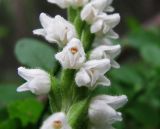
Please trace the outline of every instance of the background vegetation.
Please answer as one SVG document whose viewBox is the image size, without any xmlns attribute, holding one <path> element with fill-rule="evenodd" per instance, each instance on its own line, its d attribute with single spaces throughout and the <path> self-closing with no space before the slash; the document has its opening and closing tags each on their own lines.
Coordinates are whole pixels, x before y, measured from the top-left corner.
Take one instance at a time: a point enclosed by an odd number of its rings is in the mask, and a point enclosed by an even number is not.
<svg viewBox="0 0 160 129">
<path fill-rule="evenodd" d="M 128 104 L 123 108 L 124 122 L 116 124 L 117 129 L 160 129 L 160 0 L 115 0 L 114 5 L 117 12 L 120 12 L 122 19 L 121 24 L 116 29 L 120 34 L 122 38 L 118 41 L 114 41 L 115 43 L 120 42 L 123 48 L 122 53 L 118 59 L 121 65 L 120 70 L 112 70 L 109 74 L 112 81 L 112 87 L 107 90 L 107 91 L 102 88 L 98 88 L 98 92 L 110 94 L 126 94 L 129 98 Z M 16 71 L 17 67 L 23 65 L 30 67 L 40 67 L 50 72 L 50 69 L 54 67 L 56 71 L 55 61 L 53 59 L 53 55 L 56 51 L 55 47 L 42 39 L 32 36 L 32 30 L 40 26 L 38 18 L 40 12 L 46 12 L 52 16 L 56 14 L 60 14 L 66 17 L 66 12 L 46 2 L 46 0 L 0 0 L 0 129 L 38 129 L 43 119 L 50 112 L 48 102 L 45 96 L 36 98 L 36 97 L 29 93 L 16 93 L 16 89 L 23 81 L 17 76 Z"/>
</svg>

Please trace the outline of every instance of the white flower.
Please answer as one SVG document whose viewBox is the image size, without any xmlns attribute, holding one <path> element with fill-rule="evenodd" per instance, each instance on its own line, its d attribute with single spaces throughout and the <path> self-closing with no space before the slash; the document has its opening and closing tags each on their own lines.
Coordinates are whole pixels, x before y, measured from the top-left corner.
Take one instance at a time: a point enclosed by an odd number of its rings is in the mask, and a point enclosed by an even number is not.
<svg viewBox="0 0 160 129">
<path fill-rule="evenodd" d="M 64 69 L 78 69 L 82 66 L 85 61 L 86 57 L 85 59 L 85 54 L 81 41 L 78 39 L 75 38 L 73 39 L 67 44 L 68 45 L 64 47 L 63 50 L 55 55 L 55 58 L 60 62 Z"/>
<path fill-rule="evenodd" d="M 46 0 L 49 2 L 57 5 L 61 8 L 64 9 L 70 7 L 70 6 L 75 7 L 80 7 L 85 5 L 89 0 Z"/>
<path fill-rule="evenodd" d="M 98 85 L 109 86 L 110 84 L 110 80 L 107 79 L 104 75 L 108 70 L 109 72 L 109 70 L 111 66 L 110 65 L 110 61 L 107 59 L 103 59 L 101 60 L 91 60 L 85 63 L 81 69 L 80 69 L 76 75 L 75 82 L 76 80 L 76 83 L 79 87 L 84 86 L 88 87 L 89 89 L 93 89 Z"/>
<path fill-rule="evenodd" d="M 95 127 L 104 127 L 104 129 L 109 129 L 105 127 L 109 127 L 112 128 L 112 124 L 118 121 L 122 121 L 122 117 L 121 113 L 115 110 L 121 107 L 125 104 L 126 104 L 128 100 L 126 96 L 125 95 L 119 96 L 100 95 L 100 96 L 95 97 L 91 102 L 88 113 L 90 121 L 92 125 L 95 129 L 99 129 Z"/>
<path fill-rule="evenodd" d="M 27 69 L 23 67 L 19 67 L 18 70 L 18 72 L 19 76 L 20 76 L 27 81 L 27 82 L 22 85 L 21 86 L 17 88 L 17 92 L 30 91 L 33 93 L 37 95 L 46 94 L 50 91 L 51 84 L 50 79 L 50 75 L 46 72 L 40 69 Z"/>
<path fill-rule="evenodd" d="M 120 19 L 120 15 L 118 13 L 114 14 L 106 15 L 108 14 L 102 13 L 99 15 L 98 15 L 95 21 L 91 26 L 91 33 L 96 33 L 97 35 L 101 35 L 109 33 L 109 35 L 111 35 L 115 36 L 115 32 L 112 30 L 118 23 L 119 25 Z"/>
<path fill-rule="evenodd" d="M 87 3 L 88 3 L 89 0 L 70 0 L 70 5 L 73 7 L 81 7 L 85 5 Z"/>
<path fill-rule="evenodd" d="M 40 16 L 40 21 L 42 25 L 43 28 L 42 29 L 38 29 L 33 31 L 34 34 L 44 36 L 46 40 L 50 42 L 51 43 L 56 43 L 61 47 L 65 46 L 72 38 L 76 37 L 76 31 L 73 25 L 67 21 L 62 17 L 58 15 L 53 18 L 52 18 L 48 16 L 44 13 L 41 13 Z"/>
<path fill-rule="evenodd" d="M 91 1 L 87 4 L 85 6 L 82 10 L 81 15 L 82 20 L 84 20 L 88 22 L 90 24 L 92 24 L 99 14 L 100 13 L 104 11 L 111 11 L 115 10 L 109 5 L 111 4 L 113 0 L 93 0 Z"/>
<path fill-rule="evenodd" d="M 93 44 L 93 47 L 98 47 L 100 45 L 113 45 L 112 41 L 110 39 L 102 37 L 95 37 Z"/>
<path fill-rule="evenodd" d="M 119 45 L 102 45 L 98 47 L 93 50 L 90 55 L 90 59 L 103 59 L 105 58 L 110 59 L 111 66 L 115 68 L 119 68 L 120 66 L 114 59 L 120 54 L 121 50 L 121 46 Z"/>
<path fill-rule="evenodd" d="M 59 6 L 60 8 L 64 9 L 68 7 L 69 5 L 69 1 L 71 0 L 46 0 L 49 2 L 53 4 L 55 4 Z"/>
<path fill-rule="evenodd" d="M 71 128 L 68 123 L 66 117 L 64 113 L 60 112 L 59 113 L 55 113 L 48 118 L 48 119 L 44 121 L 42 127 L 39 129 L 71 129 Z"/>
</svg>

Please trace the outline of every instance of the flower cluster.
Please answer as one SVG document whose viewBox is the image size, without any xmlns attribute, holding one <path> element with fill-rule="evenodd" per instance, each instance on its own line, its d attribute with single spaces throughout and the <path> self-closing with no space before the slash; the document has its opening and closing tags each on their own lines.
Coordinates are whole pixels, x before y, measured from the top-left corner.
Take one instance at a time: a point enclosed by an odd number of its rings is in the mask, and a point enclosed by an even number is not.
<svg viewBox="0 0 160 129">
<path fill-rule="evenodd" d="M 106 77 L 106 73 L 112 68 L 118 68 L 121 66 L 114 60 L 120 53 L 121 49 L 121 45 L 113 45 L 111 39 L 115 39 L 118 38 L 118 34 L 113 31 L 113 29 L 120 21 L 120 17 L 118 13 L 112 14 L 110 13 L 114 11 L 114 9 L 111 5 L 113 0 L 48 0 L 48 2 L 58 5 L 61 9 L 68 8 L 72 8 L 72 13 L 77 10 L 77 14 L 80 14 L 78 23 L 82 24 L 74 24 L 74 22 L 68 21 L 62 17 L 58 15 L 53 18 L 44 13 L 40 13 L 40 22 L 43 28 L 34 30 L 33 33 L 36 35 L 42 36 L 50 43 L 56 43 L 59 48 L 59 52 L 55 55 L 55 59 L 60 63 L 63 69 L 61 73 L 62 75 L 62 79 L 60 82 L 60 88 L 63 89 L 59 91 L 61 95 L 62 99 L 66 100 L 61 104 L 72 105 L 77 103 L 81 100 L 89 98 L 88 105 L 88 114 L 90 126 L 91 129 L 113 129 L 112 124 L 117 121 L 121 121 L 122 117 L 121 113 L 116 111 L 116 110 L 124 105 L 127 101 L 127 97 L 124 95 L 120 96 L 100 95 L 93 98 L 86 96 L 79 99 L 78 94 L 83 94 L 80 89 L 83 87 L 87 89 L 89 94 L 91 94 L 95 91 L 97 86 L 110 86 L 111 84 L 110 80 Z M 52 75 L 42 70 L 38 69 L 27 69 L 21 66 L 18 70 L 18 74 L 28 82 L 25 83 L 17 89 L 18 92 L 27 91 L 29 90 L 36 95 L 49 94 L 56 87 L 56 83 L 55 83 Z M 47 119 L 42 125 L 41 129 L 71 129 L 75 124 L 70 123 L 68 119 L 69 119 L 68 106 L 63 106 L 58 113 L 54 112 L 54 114 Z M 78 34 L 77 29 L 82 25 L 80 29 L 81 33 L 85 32 L 85 25 L 89 25 L 89 33 L 82 35 L 84 36 Z M 89 40 L 89 49 L 85 47 L 87 42 L 82 42 L 86 40 L 91 39 L 91 35 L 93 35 L 92 43 Z M 73 15 L 73 19 L 77 20 L 78 15 Z M 72 97 L 75 100 L 71 104 Z M 69 91 L 66 91 L 66 87 L 68 88 Z M 79 90 L 79 93 L 75 92 L 75 91 Z M 77 89 L 75 90 L 69 90 L 70 89 Z M 79 117 L 78 115 L 73 117 Z M 56 91 L 54 94 L 58 93 Z M 73 73 L 70 71 L 74 71 Z M 92 47 L 97 46 L 94 48 Z"/>
</svg>

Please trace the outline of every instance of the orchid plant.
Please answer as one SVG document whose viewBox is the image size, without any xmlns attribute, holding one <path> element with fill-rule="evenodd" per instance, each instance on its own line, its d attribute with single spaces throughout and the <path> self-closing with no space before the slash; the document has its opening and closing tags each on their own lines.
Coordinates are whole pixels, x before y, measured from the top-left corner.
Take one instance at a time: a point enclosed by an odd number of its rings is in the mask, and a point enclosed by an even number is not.
<svg viewBox="0 0 160 129">
<path fill-rule="evenodd" d="M 98 87 L 106 86 L 106 88 L 111 85 L 111 81 L 106 77 L 106 73 L 113 68 L 120 68 L 120 65 L 114 59 L 120 54 L 121 46 L 112 44 L 112 39 L 118 39 L 118 34 L 112 30 L 120 21 L 120 15 L 117 13 L 110 14 L 115 10 L 111 5 L 113 0 L 49 0 L 47 1 L 58 6 L 63 9 L 67 9 L 68 13 L 68 21 L 58 15 L 53 18 L 44 13 L 40 13 L 40 22 L 43 28 L 32 31 L 36 35 L 42 36 L 50 43 L 56 43 L 60 51 L 55 56 L 56 59 L 62 67 L 58 75 L 50 73 L 40 69 L 29 69 L 22 67 L 18 68 L 18 74 L 27 81 L 17 89 L 18 92 L 29 91 L 37 95 L 42 95 L 47 94 L 49 99 L 51 108 L 53 113 L 48 119 L 44 121 L 40 129 L 113 129 L 112 124 L 118 121 L 122 121 L 122 114 L 116 111 L 117 109 L 122 107 L 127 101 L 127 97 L 124 95 L 118 96 L 114 96 L 102 94 L 94 95 L 95 92 Z"/>
</svg>

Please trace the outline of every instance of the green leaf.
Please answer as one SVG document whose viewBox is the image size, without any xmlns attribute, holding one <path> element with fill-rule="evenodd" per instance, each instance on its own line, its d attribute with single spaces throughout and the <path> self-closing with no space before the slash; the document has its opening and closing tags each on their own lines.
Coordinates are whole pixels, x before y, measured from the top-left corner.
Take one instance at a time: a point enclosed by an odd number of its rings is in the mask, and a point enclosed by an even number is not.
<svg viewBox="0 0 160 129">
<path fill-rule="evenodd" d="M 7 119 L 9 120 L 6 120 L 2 122 L 0 122 L 0 129 L 17 129 L 21 128 L 21 126 L 18 121 L 14 120 Z"/>
<path fill-rule="evenodd" d="M 54 58 L 55 50 L 48 46 L 47 43 L 44 43 L 38 40 L 32 39 L 28 39 L 27 38 L 19 40 L 17 44 L 16 43 L 15 52 L 16 56 L 19 62 L 30 67 L 39 67 L 48 71 L 50 71 L 55 68 L 56 68 L 55 62 Z"/>
<path fill-rule="evenodd" d="M 127 66 L 128 65 L 123 65 L 120 69 L 116 70 L 112 70 L 111 73 L 111 78 L 112 76 L 115 80 L 125 83 L 130 84 L 134 85 L 132 84 L 136 85 L 140 85 L 142 82 L 141 76 L 139 74 L 136 70 L 131 67 Z"/>
<path fill-rule="evenodd" d="M 20 100 L 16 101 L 8 106 L 8 110 L 9 118 L 12 119 L 16 119 L 20 120 L 22 124 L 24 127 L 28 125 L 29 124 L 35 124 L 40 116 L 41 113 L 43 109 L 43 107 L 42 103 L 41 103 L 35 99 L 31 99 L 32 98 L 28 99 L 24 99 L 23 101 Z"/>
<path fill-rule="evenodd" d="M 28 97 L 33 97 L 31 94 L 27 93 L 25 93 L 21 94 L 16 92 L 17 85 L 13 84 L 0 84 L 0 92 L 1 90 L 0 97 L 0 107 L 2 107 L 6 105 L 15 101 L 16 100 L 21 100 Z"/>
<path fill-rule="evenodd" d="M 159 122 L 159 115 L 158 111 L 153 108 L 153 107 L 146 103 L 136 102 L 133 106 L 127 109 L 126 109 L 129 114 L 136 120 L 143 125 L 144 125 L 145 128 L 150 127 L 154 128 L 155 126 L 155 129 Z"/>
<path fill-rule="evenodd" d="M 141 56 L 142 54 L 143 59 L 149 63 L 149 65 L 157 67 L 160 67 L 160 47 L 156 45 L 152 45 L 154 44 L 150 45 L 147 45 L 143 47 L 141 51 Z"/>
<path fill-rule="evenodd" d="M 145 30 L 141 28 L 137 28 L 139 29 L 133 30 L 129 33 L 127 38 L 129 45 L 130 45 L 138 49 L 140 49 L 144 47 L 145 45 L 149 45 L 153 44 L 151 45 L 155 44 L 160 45 L 159 43 L 160 41 L 159 35 L 154 31 L 152 30 Z"/>
</svg>

